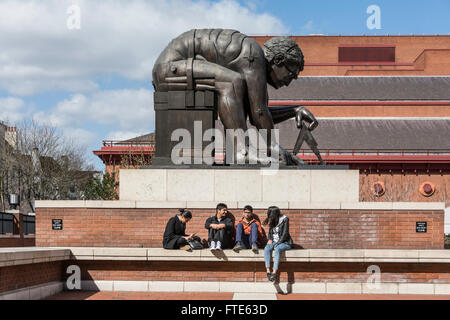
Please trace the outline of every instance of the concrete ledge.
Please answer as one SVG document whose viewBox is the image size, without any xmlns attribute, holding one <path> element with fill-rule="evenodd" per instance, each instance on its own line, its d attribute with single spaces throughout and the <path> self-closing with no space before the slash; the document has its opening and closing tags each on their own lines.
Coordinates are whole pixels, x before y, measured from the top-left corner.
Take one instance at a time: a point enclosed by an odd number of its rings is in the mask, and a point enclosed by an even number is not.
<svg viewBox="0 0 450 320">
<path fill-rule="evenodd" d="M 340 209 L 355 210 L 392 210 L 393 208 L 393 202 L 365 202 L 351 203 L 343 202 L 341 203 L 340 204 Z"/>
<path fill-rule="evenodd" d="M 137 261 L 141 260 L 146 261 L 147 259 L 147 251 L 140 248 L 93 248 L 93 260 L 130 260 Z"/>
<path fill-rule="evenodd" d="M 82 281 L 82 290 L 105 291 L 129 291 L 152 292 L 223 292 L 245 294 L 274 294 L 279 293 L 284 294 L 295 293 L 338 294 L 432 294 L 450 295 L 450 284 L 414 283 L 397 283 L 399 282 L 371 284 L 360 282 L 298 282 L 294 283 L 250 282 L 233 282 L 211 281 L 193 282 L 187 281 L 87 281 Z"/>
<path fill-rule="evenodd" d="M 203 209 L 214 209 L 218 202 L 226 202 L 230 209 L 243 208 L 247 203 L 258 209 L 266 209 L 270 206 L 274 205 L 278 206 L 282 209 L 299 209 L 310 210 L 312 209 L 323 210 L 405 210 L 409 211 L 414 210 L 445 210 L 445 202 L 312 202 L 290 201 L 194 201 L 124 201 L 120 200 L 114 201 L 94 201 L 72 200 L 56 200 L 54 201 L 40 200 L 36 202 L 36 208 L 99 208 L 148 209 L 176 209 L 180 208 Z"/>
<path fill-rule="evenodd" d="M 22 247 L 18 248 L 0 248 L 0 267 L 28 264 L 56 261 L 70 260 L 70 249 L 66 248 L 62 248 L 54 249 L 50 248 L 30 247 Z"/>
<path fill-rule="evenodd" d="M 289 202 L 287 201 L 269 201 L 271 202 L 266 201 L 262 202 L 258 201 L 239 201 L 238 204 L 238 208 L 242 208 L 246 205 L 250 205 L 255 209 L 267 209 L 271 206 L 277 206 L 281 209 L 289 209 Z"/>
<path fill-rule="evenodd" d="M 218 203 L 222 202 L 226 203 L 229 209 L 235 209 L 239 208 L 238 203 L 237 201 L 187 201 L 185 207 L 191 209 L 215 209 Z"/>
<path fill-rule="evenodd" d="M 445 202 L 393 202 L 393 210 L 445 210 Z"/>
<path fill-rule="evenodd" d="M 51 261 L 74 260 L 97 260 L 120 261 L 124 260 L 135 261 L 197 261 L 264 262 L 264 253 L 262 247 L 257 254 L 250 250 L 241 250 L 238 254 L 232 250 L 225 250 L 212 252 L 208 249 L 196 250 L 189 252 L 182 250 L 168 250 L 161 248 L 132 248 L 122 247 L 118 248 L 102 247 L 67 247 L 63 248 L 37 247 L 25 247 L 21 248 L 0 248 L 0 266 L 37 263 Z M 293 249 L 282 253 L 281 262 L 361 262 L 410 263 L 450 263 L 450 250 L 410 250 L 388 249 Z"/>
<path fill-rule="evenodd" d="M 277 298 L 276 294 L 270 293 L 235 293 L 232 300 L 277 300 Z"/>
<path fill-rule="evenodd" d="M 365 294 L 399 294 L 399 292 L 398 283 L 363 283 L 362 286 L 362 293 Z"/>
<path fill-rule="evenodd" d="M 324 293 L 337 294 L 361 294 L 362 292 L 362 283 L 339 283 L 327 282 L 326 285 L 326 292 Z"/>
<path fill-rule="evenodd" d="M 436 285 L 429 283 L 400 283 L 399 286 L 399 294 L 433 294 L 435 293 L 434 286 Z"/>
<path fill-rule="evenodd" d="M 337 210 L 341 208 L 341 203 L 339 202 L 307 202 L 291 201 L 288 203 L 289 209 L 301 209 L 310 210 L 314 209 L 333 210 Z"/>
<path fill-rule="evenodd" d="M 56 282 L 50 282 L 45 284 L 29 287 L 18 289 L 19 290 L 9 291 L 4 293 L 0 293 L 0 300 L 39 300 L 57 294 L 62 291 L 64 286 L 62 282 Z"/>
<path fill-rule="evenodd" d="M 135 207 L 139 209 L 159 208 L 164 209 L 169 209 L 173 208 L 175 209 L 188 207 L 187 205 L 187 201 L 174 201 L 170 202 L 158 201 L 135 201 Z"/>
</svg>

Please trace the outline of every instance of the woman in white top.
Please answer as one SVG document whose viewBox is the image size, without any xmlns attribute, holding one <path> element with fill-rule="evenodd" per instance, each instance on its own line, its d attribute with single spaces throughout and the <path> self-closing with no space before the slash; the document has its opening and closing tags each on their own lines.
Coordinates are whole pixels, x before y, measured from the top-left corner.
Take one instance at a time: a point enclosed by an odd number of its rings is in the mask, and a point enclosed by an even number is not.
<svg viewBox="0 0 450 320">
<path fill-rule="evenodd" d="M 268 207 L 267 218 L 263 221 L 263 225 L 269 225 L 268 242 L 264 250 L 264 257 L 267 274 L 269 281 L 276 281 L 278 269 L 281 252 L 290 249 L 293 242 L 289 232 L 289 218 L 281 213 L 279 208 L 275 206 Z M 271 252 L 274 251 L 274 256 L 273 273 L 270 269 Z"/>
</svg>

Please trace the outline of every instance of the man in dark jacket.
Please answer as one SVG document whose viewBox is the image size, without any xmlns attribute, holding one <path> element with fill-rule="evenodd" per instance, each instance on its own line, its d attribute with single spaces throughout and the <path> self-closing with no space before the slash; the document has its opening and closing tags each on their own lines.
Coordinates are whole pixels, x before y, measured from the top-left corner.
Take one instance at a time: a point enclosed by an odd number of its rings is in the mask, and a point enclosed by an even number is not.
<svg viewBox="0 0 450 320">
<path fill-rule="evenodd" d="M 231 248 L 232 244 L 232 232 L 234 228 L 233 223 L 230 218 L 226 217 L 228 212 L 227 205 L 223 203 L 219 203 L 216 207 L 216 212 L 215 216 L 208 218 L 205 223 L 205 228 L 209 230 L 208 235 L 208 239 L 210 250 L 219 250 L 229 248 Z"/>
</svg>

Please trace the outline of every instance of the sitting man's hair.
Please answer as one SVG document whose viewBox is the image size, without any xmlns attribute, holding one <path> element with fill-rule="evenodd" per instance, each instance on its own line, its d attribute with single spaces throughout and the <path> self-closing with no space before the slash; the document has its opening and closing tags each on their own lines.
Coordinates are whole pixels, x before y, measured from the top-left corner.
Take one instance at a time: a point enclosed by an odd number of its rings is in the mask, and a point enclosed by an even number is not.
<svg viewBox="0 0 450 320">
<path fill-rule="evenodd" d="M 225 208 L 228 208 L 227 205 L 223 203 L 218 203 L 220 204 L 217 204 L 216 208 L 216 212 Z"/>
<path fill-rule="evenodd" d="M 301 50 L 297 44 L 292 38 L 288 37 L 273 37 L 263 44 L 263 48 L 266 59 L 270 62 L 277 56 L 283 56 L 287 60 L 291 60 L 297 62 L 299 66 L 299 71 L 303 71 L 304 65 L 304 59 L 303 54 Z"/>
<path fill-rule="evenodd" d="M 186 209 L 179 209 L 179 213 L 180 211 L 179 215 L 185 218 L 190 219 L 192 218 L 192 213 Z"/>
<path fill-rule="evenodd" d="M 247 210 L 251 212 L 253 212 L 253 210 L 252 206 L 248 205 L 247 204 L 244 208 L 244 211 Z"/>
</svg>

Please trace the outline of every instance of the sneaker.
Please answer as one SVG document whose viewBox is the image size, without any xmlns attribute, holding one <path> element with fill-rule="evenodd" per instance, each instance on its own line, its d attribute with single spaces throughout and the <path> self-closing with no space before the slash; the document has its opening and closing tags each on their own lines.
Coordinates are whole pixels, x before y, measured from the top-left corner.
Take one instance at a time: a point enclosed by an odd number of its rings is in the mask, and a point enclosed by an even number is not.
<svg viewBox="0 0 450 320">
<path fill-rule="evenodd" d="M 218 250 L 222 250 L 221 245 L 221 241 L 217 241 L 215 249 Z"/>
<path fill-rule="evenodd" d="M 267 277 L 270 282 L 271 280 L 271 276 L 273 275 L 269 272 L 267 272 Z"/>
<path fill-rule="evenodd" d="M 277 276 L 277 274 L 276 273 L 272 273 L 269 278 L 269 281 L 273 281 L 272 282 L 276 280 Z"/>
<path fill-rule="evenodd" d="M 234 246 L 233 251 L 234 251 L 238 253 L 239 251 L 243 249 L 243 248 L 239 242 Z"/>
<path fill-rule="evenodd" d="M 183 245 L 185 246 L 181 246 L 180 249 L 183 250 L 191 252 L 192 250 L 192 248 L 188 245 Z"/>
<path fill-rule="evenodd" d="M 212 251 L 216 250 L 216 245 L 215 241 L 211 241 L 210 246 L 210 250 Z"/>
<path fill-rule="evenodd" d="M 256 243 L 255 243 L 253 244 L 252 245 L 252 250 L 255 254 L 258 253 L 258 247 Z"/>
</svg>

